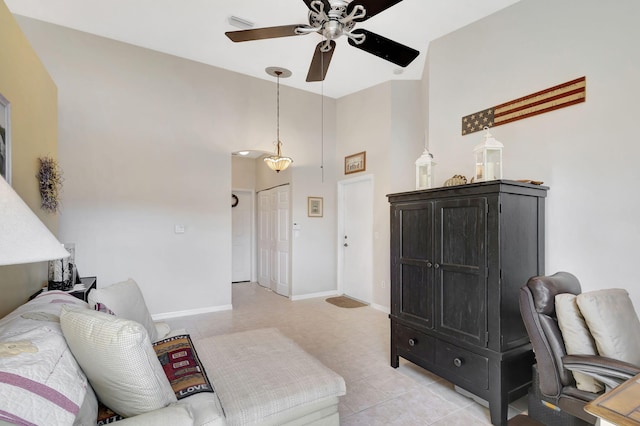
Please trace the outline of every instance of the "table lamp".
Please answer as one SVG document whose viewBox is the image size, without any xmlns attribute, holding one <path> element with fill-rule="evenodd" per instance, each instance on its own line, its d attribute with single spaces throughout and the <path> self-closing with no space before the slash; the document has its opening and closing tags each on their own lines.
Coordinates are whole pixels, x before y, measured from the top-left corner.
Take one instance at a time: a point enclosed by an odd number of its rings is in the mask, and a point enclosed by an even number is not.
<svg viewBox="0 0 640 426">
<path fill-rule="evenodd" d="M 69 253 L 64 249 L 62 245 L 26 204 L 7 182 L 4 178 L 0 176 L 0 266 L 38 262 L 69 257 Z"/>
</svg>

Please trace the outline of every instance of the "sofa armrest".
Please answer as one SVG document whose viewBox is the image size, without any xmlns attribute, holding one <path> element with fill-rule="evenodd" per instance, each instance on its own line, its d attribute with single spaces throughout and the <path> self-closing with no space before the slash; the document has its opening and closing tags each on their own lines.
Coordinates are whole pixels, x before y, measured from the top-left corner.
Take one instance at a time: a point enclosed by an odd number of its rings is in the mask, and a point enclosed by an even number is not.
<svg viewBox="0 0 640 426">
<path fill-rule="evenodd" d="M 583 373 L 590 376 L 603 383 L 610 388 L 614 388 L 629 379 L 640 373 L 640 368 L 632 364 L 606 357 L 594 355 L 567 355 L 562 358 L 564 367 L 569 370 Z"/>
</svg>

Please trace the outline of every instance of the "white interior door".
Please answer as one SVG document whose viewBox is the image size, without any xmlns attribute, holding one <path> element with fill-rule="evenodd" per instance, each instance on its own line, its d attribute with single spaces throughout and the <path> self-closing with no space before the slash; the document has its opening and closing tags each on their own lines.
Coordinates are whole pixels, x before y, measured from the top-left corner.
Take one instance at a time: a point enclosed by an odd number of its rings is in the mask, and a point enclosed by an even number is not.
<svg viewBox="0 0 640 426">
<path fill-rule="evenodd" d="M 270 203 L 270 195 L 268 191 L 263 191 L 258 194 L 258 284 L 264 287 L 270 288 L 270 270 L 271 266 L 270 259 L 271 248 Z"/>
<path fill-rule="evenodd" d="M 341 258 L 339 262 L 341 284 L 342 292 L 348 296 L 366 303 L 371 303 L 373 287 L 373 180 L 369 175 L 362 178 L 350 179 L 338 183 L 340 220 L 339 251 Z"/>
<path fill-rule="evenodd" d="M 289 254 L 290 236 L 290 189 L 288 185 L 276 188 L 276 202 L 275 209 L 276 213 L 275 236 L 275 253 L 277 274 L 275 281 L 275 290 L 278 294 L 289 297 L 289 278 L 290 258 Z"/>
<path fill-rule="evenodd" d="M 253 195 L 251 191 L 241 191 L 237 190 L 232 193 L 238 198 L 238 202 L 236 206 L 232 208 L 232 282 L 242 282 L 251 280 L 252 264 L 252 229 Z"/>
<path fill-rule="evenodd" d="M 258 194 L 259 240 L 258 247 L 259 252 L 258 279 L 259 284 L 272 290 L 277 293 L 288 297 L 290 293 L 290 231 L 291 227 L 290 212 L 290 189 L 288 184 L 268 190 L 262 191 Z"/>
</svg>

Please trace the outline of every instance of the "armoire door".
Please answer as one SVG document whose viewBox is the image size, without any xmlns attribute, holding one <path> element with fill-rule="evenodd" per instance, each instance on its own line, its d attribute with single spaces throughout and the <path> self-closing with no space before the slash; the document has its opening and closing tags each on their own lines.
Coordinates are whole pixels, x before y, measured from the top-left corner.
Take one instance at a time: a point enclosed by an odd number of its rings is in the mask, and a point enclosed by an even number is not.
<svg viewBox="0 0 640 426">
<path fill-rule="evenodd" d="M 440 333 L 450 335 L 459 340 L 483 347 L 487 345 L 487 253 L 486 246 L 487 200 L 483 197 L 440 200 L 435 203 L 435 259 L 434 263 L 435 285 L 435 296 L 437 313 L 436 328 Z"/>
<path fill-rule="evenodd" d="M 392 300 L 393 310 L 398 317 L 426 328 L 432 328 L 434 319 L 434 294 L 433 265 L 435 261 L 433 249 L 433 202 L 423 202 L 397 205 L 393 207 L 391 237 L 393 242 L 392 247 L 392 270 L 397 275 L 393 277 Z"/>
</svg>

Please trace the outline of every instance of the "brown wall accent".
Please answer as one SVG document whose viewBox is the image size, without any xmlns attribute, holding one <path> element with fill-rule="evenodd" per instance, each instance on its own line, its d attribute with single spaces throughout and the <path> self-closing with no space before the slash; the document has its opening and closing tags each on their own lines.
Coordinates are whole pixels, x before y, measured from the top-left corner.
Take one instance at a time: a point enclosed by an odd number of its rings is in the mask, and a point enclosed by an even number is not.
<svg viewBox="0 0 640 426">
<path fill-rule="evenodd" d="M 57 157 L 58 110 L 57 103 L 57 88 L 47 71 L 20 29 L 4 2 L 0 0 L 0 89 L 0 93 L 9 100 L 11 107 L 12 186 L 16 191 L 53 233 L 57 233 L 58 217 L 47 213 L 40 209 L 40 197 L 36 178 L 38 163 L 37 158 L 41 156 Z M 44 284 L 47 278 L 47 262 L 31 264 L 0 267 L 0 317 L 5 315 L 27 300 L 29 296 Z"/>
</svg>

